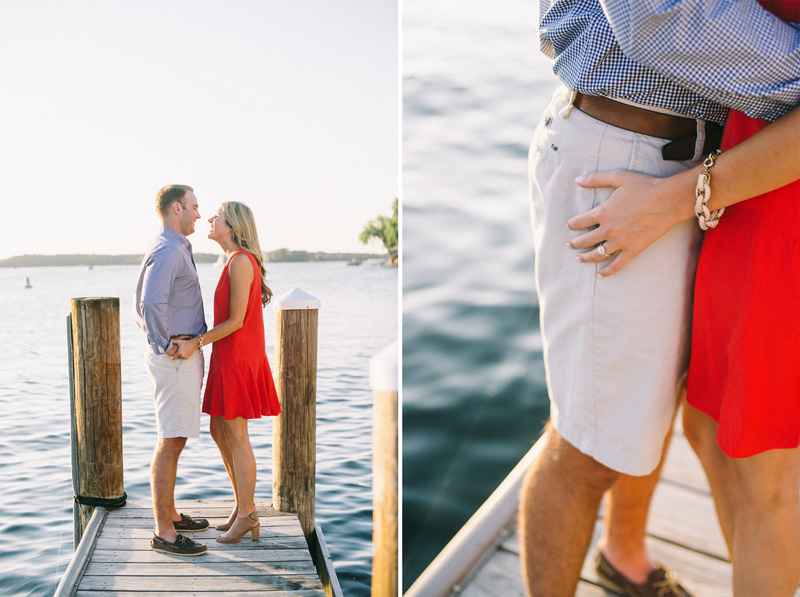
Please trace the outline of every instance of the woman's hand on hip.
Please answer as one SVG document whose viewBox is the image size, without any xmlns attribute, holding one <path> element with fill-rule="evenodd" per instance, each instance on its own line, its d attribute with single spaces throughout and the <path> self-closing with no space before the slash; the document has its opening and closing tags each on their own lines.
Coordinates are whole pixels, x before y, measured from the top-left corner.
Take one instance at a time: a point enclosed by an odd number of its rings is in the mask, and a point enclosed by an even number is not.
<svg viewBox="0 0 800 597">
<path fill-rule="evenodd" d="M 576 183 L 583 188 L 613 188 L 613 192 L 609 198 L 592 209 L 567 221 L 568 229 L 585 232 L 567 241 L 570 248 L 584 250 L 576 255 L 580 263 L 595 263 L 614 257 L 609 263 L 599 270 L 598 278 L 614 274 L 633 258 L 665 234 L 671 227 L 692 216 L 691 195 L 687 198 L 685 188 L 679 187 L 685 180 L 676 181 L 677 176 L 664 179 L 656 178 L 628 171 L 619 170 L 608 172 L 597 172 L 576 179 Z"/>
</svg>

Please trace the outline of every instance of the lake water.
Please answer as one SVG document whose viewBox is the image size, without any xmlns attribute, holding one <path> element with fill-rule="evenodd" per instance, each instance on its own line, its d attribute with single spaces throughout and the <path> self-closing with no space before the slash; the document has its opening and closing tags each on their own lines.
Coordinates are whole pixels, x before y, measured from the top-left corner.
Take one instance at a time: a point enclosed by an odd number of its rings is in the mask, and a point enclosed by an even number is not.
<svg viewBox="0 0 800 597">
<path fill-rule="evenodd" d="M 405 0 L 403 39 L 403 529 L 402 559 L 403 585 L 406 589 L 490 494 L 537 439 L 548 413 L 533 275 L 533 246 L 528 211 L 526 156 L 534 128 L 557 84 L 548 59 L 538 53 L 534 4 L 524 0 L 508 0 L 490 5 L 474 0 Z"/>
<path fill-rule="evenodd" d="M 52 595 L 71 558 L 73 550 L 66 319 L 73 296 L 120 296 L 123 414 L 124 483 L 129 499 L 150 499 L 149 465 L 156 439 L 151 388 L 144 368 L 145 337 L 130 316 L 138 266 L 0 268 L 0 481 L 0 593 L 5 596 Z M 344 262 L 268 264 L 268 280 L 276 296 L 298 287 L 323 301 L 319 314 L 316 520 L 322 527 L 345 595 L 368 595 L 370 591 L 372 547 L 371 443 L 372 395 L 368 380 L 369 359 L 398 337 L 398 271 L 394 268 L 369 266 L 349 267 Z M 200 439 L 189 440 L 180 460 L 176 499 L 232 498 L 232 493 L 204 414 Z M 271 496 L 272 419 L 260 419 L 249 424 L 258 467 L 256 497 Z M 221 270 L 210 264 L 198 266 L 208 322 L 212 323 L 213 293 Z M 274 363 L 274 310 L 268 305 L 265 311 L 267 354 Z M 25 277 L 29 277 L 33 288 L 23 289 Z"/>
</svg>

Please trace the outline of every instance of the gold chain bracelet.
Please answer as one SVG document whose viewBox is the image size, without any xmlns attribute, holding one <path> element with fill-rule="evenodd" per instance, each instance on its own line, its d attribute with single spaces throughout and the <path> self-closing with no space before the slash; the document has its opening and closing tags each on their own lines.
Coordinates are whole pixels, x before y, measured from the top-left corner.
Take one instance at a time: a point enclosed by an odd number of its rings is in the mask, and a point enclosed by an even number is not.
<svg viewBox="0 0 800 597">
<path fill-rule="evenodd" d="M 697 198 L 695 208 L 695 212 L 699 222 L 701 229 L 705 230 L 716 227 L 725 210 L 724 207 L 710 212 L 707 205 L 711 195 L 710 182 L 711 178 L 710 173 L 710 168 L 715 165 L 715 160 L 722 152 L 718 149 L 712 153 L 703 161 L 704 170 L 698 177 L 696 191 Z"/>
</svg>

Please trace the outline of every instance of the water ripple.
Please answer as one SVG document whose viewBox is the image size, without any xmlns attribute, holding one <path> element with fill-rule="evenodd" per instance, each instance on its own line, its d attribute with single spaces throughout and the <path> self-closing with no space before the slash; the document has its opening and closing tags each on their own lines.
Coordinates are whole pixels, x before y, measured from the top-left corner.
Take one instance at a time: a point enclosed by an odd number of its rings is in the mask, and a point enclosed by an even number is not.
<svg viewBox="0 0 800 597">
<path fill-rule="evenodd" d="M 535 12 L 525 0 L 510 0 L 487 11 L 477 0 L 428 2 L 408 0 L 404 2 L 403 241 L 403 586 L 407 588 L 533 444 L 548 413 L 533 275 L 533 241 L 529 222 L 527 192 L 527 149 L 536 122 L 556 84 L 546 58 L 537 55 Z"/>
<path fill-rule="evenodd" d="M 0 442 L 0 473 L 4 490 L 0 495 L 0 564 L 3 595 L 52 595 L 72 555 L 72 500 L 68 374 L 66 354 L 66 315 L 73 296 L 120 296 L 122 367 L 124 484 L 130 500 L 150 500 L 149 465 L 156 439 L 151 389 L 144 367 L 144 336 L 130 318 L 130 298 L 136 274 L 136 266 L 108 266 L 89 271 L 78 267 L 0 269 L 0 313 L 15 313 L 15 318 L 3 318 L 0 366 L 0 420 L 4 421 Z M 317 395 L 318 399 L 317 445 L 317 522 L 322 525 L 345 595 L 369 595 L 371 564 L 371 456 L 372 396 L 368 381 L 369 359 L 397 337 L 397 270 L 364 266 L 355 269 L 340 263 L 311 263 L 307 264 L 270 264 L 270 280 L 276 296 L 296 286 L 320 297 Z M 232 498 L 232 491 L 204 415 L 200 437 L 189 441 L 181 457 L 176 499 Z M 267 418 L 251 422 L 250 430 L 258 467 L 257 498 L 269 497 L 272 492 L 272 420 Z M 210 302 L 219 272 L 209 264 L 197 267 L 206 300 L 207 317 L 213 313 Z M 274 355 L 274 310 L 265 309 L 267 352 Z M 19 282 L 30 276 L 34 289 L 23 290 Z M 34 540 L 46 534 L 48 541 Z"/>
</svg>

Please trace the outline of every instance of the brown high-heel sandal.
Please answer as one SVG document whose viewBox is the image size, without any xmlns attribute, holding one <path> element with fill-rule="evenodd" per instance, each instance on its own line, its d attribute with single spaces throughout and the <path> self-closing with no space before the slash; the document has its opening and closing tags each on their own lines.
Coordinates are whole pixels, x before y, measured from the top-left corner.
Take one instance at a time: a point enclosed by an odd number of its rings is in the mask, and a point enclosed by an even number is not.
<svg viewBox="0 0 800 597">
<path fill-rule="evenodd" d="M 254 542 L 259 540 L 260 524 L 257 511 L 253 510 L 246 518 L 237 518 L 228 532 L 217 537 L 217 542 L 224 543 L 238 543 L 247 533 L 251 533 L 251 538 Z"/>
<path fill-rule="evenodd" d="M 238 509 L 234 509 L 226 522 L 216 525 L 216 530 L 223 531 L 228 531 L 238 516 Z"/>
</svg>

